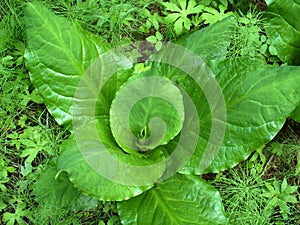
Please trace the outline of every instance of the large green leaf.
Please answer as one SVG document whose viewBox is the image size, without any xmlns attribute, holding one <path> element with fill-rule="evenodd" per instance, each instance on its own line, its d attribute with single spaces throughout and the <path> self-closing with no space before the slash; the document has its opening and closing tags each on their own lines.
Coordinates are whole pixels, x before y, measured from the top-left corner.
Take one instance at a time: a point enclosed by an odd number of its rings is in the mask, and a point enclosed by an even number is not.
<svg viewBox="0 0 300 225">
<path fill-rule="evenodd" d="M 122 185 L 118 184 L 107 179 L 101 176 L 92 168 L 88 164 L 81 154 L 76 144 L 76 141 L 72 139 L 64 142 L 61 147 L 62 152 L 58 160 L 58 170 L 65 171 L 67 172 L 69 178 L 76 188 L 86 194 L 95 198 L 107 201 L 114 200 L 123 200 L 128 199 L 141 193 L 152 187 L 138 187 Z"/>
<path fill-rule="evenodd" d="M 51 161 L 47 166 L 39 178 L 36 184 L 35 184 L 33 193 L 35 194 L 35 199 L 38 203 L 48 207 L 64 208 L 69 209 L 76 211 L 81 210 L 87 210 L 97 206 L 98 201 L 79 192 L 72 184 L 69 180 L 66 173 L 62 173 L 58 174 L 55 162 Z"/>
<path fill-rule="evenodd" d="M 185 90 L 197 108 L 200 127 L 198 143 L 194 153 L 190 160 L 180 172 L 199 174 L 205 172 L 217 172 L 232 167 L 247 158 L 252 151 L 270 141 L 281 128 L 285 120 L 295 108 L 299 100 L 299 67 L 274 67 L 266 65 L 260 61 L 246 59 L 235 61 L 226 60 L 220 64 L 216 59 L 223 60 L 222 56 L 218 58 L 210 57 L 206 58 L 209 53 L 215 56 L 214 52 L 206 52 L 198 40 L 208 44 L 208 49 L 214 48 L 209 45 L 214 38 L 209 31 L 215 28 L 211 25 L 204 33 L 204 29 L 193 34 L 198 37 L 192 40 L 187 36 L 176 43 L 190 50 L 198 55 L 198 59 L 189 53 L 185 55 L 184 51 L 179 50 L 174 44 L 160 52 L 151 58 L 152 64 L 151 73 L 155 73 L 155 70 L 159 71 L 161 76 L 165 76 L 178 84 L 181 88 Z M 218 89 L 206 84 L 215 79 L 222 90 L 226 108 L 226 115 L 222 117 L 217 117 L 210 113 L 213 108 L 222 108 Z M 167 151 L 171 152 L 179 144 L 183 145 L 178 138 L 166 146 Z M 218 23 L 219 28 L 225 30 L 227 35 L 226 40 L 230 40 L 231 34 L 222 24 L 226 24 L 227 20 Z M 203 161 L 211 162 L 214 157 L 212 165 L 203 172 Z M 227 124 L 224 139 L 222 135 L 222 121 Z M 206 97 L 215 94 L 215 104 Z M 209 65 L 210 69 L 206 69 L 203 60 Z M 171 61 L 175 61 L 175 64 L 167 65 Z M 217 142 L 223 138 L 221 146 Z M 224 49 L 221 55 L 227 53 Z M 214 132 L 213 127 L 219 127 Z M 182 71 L 189 72 L 188 76 Z"/>
<path fill-rule="evenodd" d="M 80 138 L 75 141 L 72 136 L 62 144 L 61 148 L 62 152 L 58 159 L 57 168 L 62 171 L 66 171 L 71 181 L 79 190 L 88 195 L 103 200 L 124 200 L 140 194 L 146 190 L 152 187 L 154 182 L 161 176 L 165 169 L 163 160 L 164 156 L 158 148 L 151 156 L 144 158 L 124 153 L 117 145 L 111 135 L 109 125 L 109 121 L 107 117 L 102 117 L 97 122 L 97 129 L 100 135 L 94 141 L 87 125 L 83 129 L 85 133 L 80 140 Z M 150 167 L 146 172 L 141 167 L 154 164 L 154 167 Z M 98 144 L 99 139 L 103 145 Z M 129 185 L 134 183 L 138 185 Z M 157 165 L 155 163 L 162 162 Z M 140 184 L 148 184 L 142 186 Z"/>
<path fill-rule="evenodd" d="M 300 0 L 288 0 L 290 1 L 282 0 L 274 0 L 269 3 L 267 11 L 265 14 L 265 28 L 271 47 L 275 49 L 279 58 L 284 62 L 293 65 L 300 65 L 300 27 L 299 20 L 297 19 L 300 13 Z"/>
<path fill-rule="evenodd" d="M 93 61 L 97 59 L 100 54 L 108 50 L 108 45 L 104 43 L 100 38 L 84 31 L 77 25 L 66 19 L 56 16 L 39 2 L 34 2 L 27 5 L 25 12 L 26 44 L 27 49 L 25 55 L 26 65 L 30 72 L 30 77 L 34 85 L 37 89 L 48 109 L 59 124 L 63 124 L 67 126 L 71 124 L 72 116 L 72 106 L 77 86 L 81 78 Z"/>
<path fill-rule="evenodd" d="M 150 225 L 154 224 L 183 225 L 189 225 L 193 224 L 202 225 L 213 224 L 211 225 L 226 224 L 226 219 L 219 194 L 211 185 L 197 177 L 190 175 L 180 175 L 178 174 L 165 181 L 154 186 L 155 187 L 139 196 L 138 196 L 127 201 L 119 202 L 118 205 L 118 210 L 123 224 L 128 225 Z"/>
<path fill-rule="evenodd" d="M 227 108 L 227 125 L 224 140 L 220 149 L 212 164 L 207 170 L 207 172 L 217 172 L 232 167 L 248 157 L 252 151 L 271 141 L 280 130 L 287 119 L 299 103 L 300 89 L 299 90 L 300 80 L 300 67 L 292 66 L 288 66 L 276 67 L 251 60 L 246 60 L 230 61 L 228 60 L 223 62 L 216 78 L 222 88 Z"/>
<path fill-rule="evenodd" d="M 241 59 L 236 61 L 228 60 L 221 62 L 210 63 L 210 68 L 215 76 L 212 75 L 205 78 L 210 79 L 215 79 L 223 92 L 217 92 L 217 90 L 206 85 L 201 86 L 194 81 L 199 78 L 201 82 L 207 82 L 202 74 L 206 72 L 196 65 L 196 61 L 187 68 L 195 74 L 194 80 L 183 72 L 172 66 L 161 63 L 154 63 L 149 73 L 155 74 L 155 70 L 160 71 L 160 76 L 164 76 L 177 83 L 179 87 L 185 90 L 197 109 L 200 126 L 198 143 L 194 153 L 189 161 L 181 171 L 182 173 L 191 174 L 200 174 L 204 172 L 218 172 L 232 167 L 245 159 L 257 148 L 267 143 L 274 138 L 284 124 L 285 120 L 293 111 L 299 102 L 300 91 L 299 87 L 300 81 L 300 68 L 295 66 L 286 66 L 278 67 L 264 64 L 262 61 L 247 59 Z M 162 53 L 157 55 L 153 60 L 163 62 L 168 56 L 176 59 L 176 67 L 181 66 L 186 64 L 189 58 L 180 53 L 173 47 Z M 220 94 L 224 98 L 226 110 L 226 115 L 222 118 L 215 117 L 210 111 L 219 106 Z M 178 143 L 182 145 L 177 138 L 166 146 L 167 152 L 172 152 Z M 213 159 L 212 165 L 205 170 L 201 165 L 204 161 L 212 161 L 211 158 L 206 158 L 207 154 L 212 154 Z M 219 132 L 222 127 L 222 123 L 226 125 L 225 135 L 219 146 L 216 140 L 223 134 Z M 207 102 L 209 96 L 215 96 L 215 103 L 212 104 Z M 213 121 L 218 121 L 216 133 L 212 131 Z M 199 57 L 200 65 L 205 68 Z"/>
<path fill-rule="evenodd" d="M 227 112 L 226 130 L 223 142 L 211 166 L 204 171 L 207 172 L 218 172 L 232 167 L 244 160 L 256 149 L 272 140 L 282 127 L 286 119 L 296 107 L 299 102 L 300 91 L 298 87 L 300 83 L 300 68 L 291 66 L 283 67 L 275 67 L 261 63 L 257 61 L 246 60 L 231 61 L 227 60 L 220 64 L 221 68 L 212 68 L 217 73 L 216 77 L 222 89 L 226 104 Z M 182 172 L 186 173 L 196 167 L 200 160 L 199 155 L 195 154 Z M 192 170 L 196 174 L 202 171 Z"/>
</svg>

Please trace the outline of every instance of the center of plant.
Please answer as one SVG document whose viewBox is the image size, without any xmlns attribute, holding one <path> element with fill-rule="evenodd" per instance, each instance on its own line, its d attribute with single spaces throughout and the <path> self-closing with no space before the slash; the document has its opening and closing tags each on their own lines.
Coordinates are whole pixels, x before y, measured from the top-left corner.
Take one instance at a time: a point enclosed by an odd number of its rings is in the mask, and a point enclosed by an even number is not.
<svg viewBox="0 0 300 225">
<path fill-rule="evenodd" d="M 161 145 L 167 144 L 172 139 L 179 133 L 182 127 L 184 119 L 184 113 L 183 98 L 180 91 L 170 80 L 161 77 L 136 75 L 136 76 L 130 78 L 119 90 L 111 106 L 110 113 L 110 120 L 111 130 L 114 137 L 119 146 L 126 152 L 133 154 L 137 154 L 152 150 Z"/>
<path fill-rule="evenodd" d="M 149 144 L 149 140 L 147 139 L 150 135 L 149 128 L 146 126 L 145 126 L 138 135 L 138 139 L 135 144 L 140 148 L 140 151 L 143 151 L 148 150 L 146 146 Z"/>
</svg>

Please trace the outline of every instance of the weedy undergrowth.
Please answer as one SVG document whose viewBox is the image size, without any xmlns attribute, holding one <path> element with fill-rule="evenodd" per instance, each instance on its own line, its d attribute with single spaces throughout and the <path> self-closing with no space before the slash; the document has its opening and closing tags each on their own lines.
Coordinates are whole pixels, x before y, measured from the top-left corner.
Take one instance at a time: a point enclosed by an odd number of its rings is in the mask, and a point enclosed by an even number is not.
<svg viewBox="0 0 300 225">
<path fill-rule="evenodd" d="M 264 61 L 252 60 L 262 56 L 268 62 L 281 62 L 282 56 L 275 42 L 268 39 L 274 34 L 264 30 L 273 26 L 263 19 L 267 16 L 254 10 L 242 9 L 237 21 L 230 17 L 232 9 L 238 4 L 234 1 L 191 1 L 169 1 L 176 10 L 168 9 L 162 2 L 138 3 L 126 1 L 93 1 L 79 2 L 71 1 L 43 2 L 59 15 L 69 19 L 59 19 L 41 6 L 30 4 L 31 10 L 35 7 L 45 12 L 43 19 L 52 19 L 57 29 L 49 26 L 46 32 L 53 31 L 53 39 L 42 30 L 34 30 L 29 26 L 37 22 L 28 8 L 26 22 L 27 43 L 26 50 L 26 61 L 34 86 L 30 82 L 24 63 L 23 55 L 25 50 L 23 30 L 23 2 L 6 2 L 0 6 L 6 14 L 0 24 L 5 38 L 0 41 L 2 59 L 0 64 L 2 100 L 1 113 L 6 120 L 1 120 L 1 181 L 0 208 L 2 212 L 0 219 L 7 224 L 49 223 L 54 224 L 119 224 L 121 219 L 123 224 L 151 224 L 153 217 L 158 224 L 163 220 L 168 222 L 177 220 L 184 221 L 197 218 L 204 223 L 223 224 L 229 221 L 234 224 L 294 223 L 298 218 L 298 194 L 295 186 L 299 185 L 293 175 L 299 173 L 299 159 L 297 162 L 297 143 L 290 146 L 279 144 L 269 145 L 267 152 L 261 147 L 273 138 L 296 105 L 297 87 L 297 67 L 280 67 L 265 65 Z M 99 106 L 97 113 L 101 115 L 96 121 L 97 128 L 114 155 L 134 163 L 163 160 L 173 151 L 179 139 L 175 131 L 165 142 L 157 139 L 146 140 L 151 133 L 149 121 L 138 116 L 145 109 L 152 111 L 158 99 L 144 100 L 135 107 L 130 118 L 131 129 L 135 130 L 136 137 L 142 139 L 137 142 L 140 152 L 136 154 L 130 154 L 133 160 L 126 158 L 124 151 L 130 152 L 118 138 L 123 136 L 117 130 L 112 131 L 109 124 L 114 113 L 125 109 L 117 104 L 115 110 L 109 110 L 116 97 L 126 91 L 126 87 L 159 71 L 166 85 L 173 85 L 185 89 L 194 99 L 201 99 L 202 104 L 196 106 L 202 129 L 196 153 L 185 166 L 170 178 L 162 182 L 143 187 L 121 186 L 99 177 L 83 161 L 77 145 L 69 131 L 70 125 L 68 103 L 51 103 L 55 100 L 38 84 L 39 74 L 47 74 L 47 85 L 62 82 L 63 89 L 73 96 L 73 92 L 65 88 L 70 80 L 56 79 L 50 71 L 56 71 L 67 76 L 71 71 L 80 76 L 92 60 L 100 56 L 88 42 L 92 39 L 102 53 L 110 51 L 118 43 L 145 37 L 166 55 L 170 53 L 163 44 L 165 38 L 180 38 L 175 43 L 194 51 L 213 71 L 219 84 L 223 88 L 229 123 L 221 149 L 226 153 L 226 158 L 219 155 L 205 173 L 216 172 L 232 167 L 256 151 L 246 163 L 218 175 L 212 186 L 206 181 L 199 178 L 198 157 L 207 143 L 212 118 L 204 117 L 211 111 L 204 94 L 183 71 L 158 63 L 137 63 L 129 68 L 123 68 L 106 84 L 98 100 Z M 64 55 L 67 51 L 80 62 L 77 53 L 76 36 L 83 42 L 87 57 L 81 66 L 67 57 L 60 61 L 58 56 Z M 38 43 L 36 32 L 46 38 L 51 45 L 47 59 L 43 58 L 44 53 L 33 46 Z M 60 41 L 66 44 L 59 53 L 52 50 L 59 32 L 70 30 L 73 42 L 66 41 L 67 36 L 62 35 Z M 163 107 L 159 113 L 154 110 L 151 115 L 161 115 L 162 111 L 173 116 L 172 106 L 160 101 Z M 187 218 L 179 211 L 173 210 L 173 204 L 178 204 L 178 208 L 188 208 L 191 216 Z M 132 53 L 129 46 L 129 58 L 136 59 L 142 56 L 140 49 Z M 267 96 L 280 96 L 280 93 L 291 93 L 289 101 L 276 97 L 271 99 Z M 153 206 L 157 212 L 171 212 L 171 217 L 156 217 Z M 185 19 L 177 15 L 178 8 L 191 13 Z M 47 64 L 48 68 L 32 66 L 39 64 L 39 60 Z M 157 195 L 161 195 L 167 205 L 160 205 Z M 170 15 L 176 19 L 171 23 L 164 19 Z M 174 115 L 178 122 L 177 128 L 182 126 L 182 120 Z M 261 120 L 260 114 L 253 115 L 261 110 L 266 112 Z M 154 148 L 150 154 L 142 153 L 149 148 Z M 93 177 L 82 177 L 82 170 Z M 173 98 L 178 107 L 182 99 Z M 199 207 L 209 216 L 199 214 Z M 56 206 L 62 204 L 64 209 L 58 211 Z M 82 30 L 87 30 L 103 38 L 92 35 Z M 285 169 L 289 163 L 295 170 Z M 64 109 L 57 113 L 54 107 Z M 118 200 L 110 203 L 101 200 Z M 202 12 L 192 12 L 202 7 Z M 277 60 L 270 60 L 272 53 Z M 38 44 L 48 47 L 43 41 Z M 56 91 L 61 89 L 50 85 Z M 51 113 L 45 112 L 45 105 Z M 150 86 L 149 81 L 143 91 Z M 232 96 L 240 96 L 240 101 Z M 143 215 L 143 210 L 151 213 Z M 161 146 L 155 149 L 160 141 Z M 217 190 L 223 199 L 222 203 Z M 196 32 L 188 32 L 202 28 Z M 282 87 L 286 81 L 288 86 Z M 56 121 L 66 127 L 59 126 Z M 65 96 L 60 96 L 62 102 Z M 154 201 L 152 205 L 145 204 Z M 276 178 L 270 179 L 274 174 Z"/>
</svg>

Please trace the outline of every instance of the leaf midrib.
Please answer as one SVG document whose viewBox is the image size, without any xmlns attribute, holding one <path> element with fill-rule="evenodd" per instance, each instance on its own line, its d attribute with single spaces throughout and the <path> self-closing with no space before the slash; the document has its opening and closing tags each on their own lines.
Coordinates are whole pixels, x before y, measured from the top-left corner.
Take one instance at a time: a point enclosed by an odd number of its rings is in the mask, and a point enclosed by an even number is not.
<svg viewBox="0 0 300 225">
<path fill-rule="evenodd" d="M 165 210 L 164 211 L 170 219 L 170 221 L 173 221 L 173 224 L 179 225 L 181 224 L 176 221 L 181 221 L 175 216 L 177 215 L 172 214 L 168 206 L 163 200 L 163 198 L 159 190 L 160 189 L 154 188 L 149 191 L 157 201 L 159 206 L 157 206 L 157 207 L 161 206 L 160 207 Z"/>
<path fill-rule="evenodd" d="M 66 46 L 64 40 L 60 37 L 54 29 L 53 31 L 53 26 L 47 26 L 49 30 L 49 32 L 53 35 L 60 45 L 58 47 L 63 49 L 66 54 L 70 59 L 71 62 L 78 72 L 79 76 L 80 75 L 84 73 L 84 69 L 79 65 L 82 65 L 83 63 L 83 57 L 82 57 L 82 61 L 80 64 L 78 61 L 74 56 L 74 55 L 70 49 Z M 42 15 L 40 11 L 33 5 L 32 6 L 36 13 L 41 19 L 42 21 L 43 19 L 48 17 L 42 16 Z M 53 20 L 54 23 L 57 27 L 57 20 Z M 81 37 L 79 37 L 80 39 L 82 41 Z M 81 46 L 83 44 L 81 41 Z M 76 34 L 78 34 L 77 31 Z M 51 44 L 53 44 L 52 42 Z M 81 54 L 82 55 L 82 51 Z"/>
</svg>

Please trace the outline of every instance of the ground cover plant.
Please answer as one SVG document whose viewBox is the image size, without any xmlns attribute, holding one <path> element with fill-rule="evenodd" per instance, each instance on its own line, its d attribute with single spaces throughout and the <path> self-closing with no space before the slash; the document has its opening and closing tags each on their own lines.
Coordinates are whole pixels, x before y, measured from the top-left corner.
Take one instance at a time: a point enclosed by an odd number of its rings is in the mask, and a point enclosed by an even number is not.
<svg viewBox="0 0 300 225">
<path fill-rule="evenodd" d="M 295 224 L 299 221 L 299 125 L 293 121 L 285 122 L 289 116 L 298 121 L 300 71 L 297 60 L 297 45 L 299 41 L 297 26 L 292 19 L 285 19 L 287 9 L 294 8 L 289 15 L 298 14 L 297 2 L 270 1 L 256 6 L 267 11 L 261 11 L 253 4 L 230 1 L 179 1 L 143 3 L 116 1 L 110 5 L 103 1 L 52 2 L 14 3 L 8 2 L 0 6 L 10 12 L 3 15 L 2 24 L 5 38 L 1 39 L 1 56 L 2 92 L 1 113 L 5 119 L 1 123 L 1 192 L 0 205 L 2 212 L 1 221 L 6 224 L 69 224 Z M 134 38 L 142 37 L 150 42 L 135 42 Z M 287 44 L 281 45 L 277 38 L 282 38 Z M 17 34 L 16 30 L 24 28 L 24 33 Z M 287 26 L 292 33 L 282 32 Z M 25 27 L 21 19 L 25 11 Z M 100 73 L 103 80 L 96 80 Z M 112 165 L 115 160 L 120 164 Z"/>
</svg>

